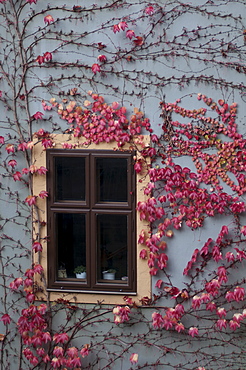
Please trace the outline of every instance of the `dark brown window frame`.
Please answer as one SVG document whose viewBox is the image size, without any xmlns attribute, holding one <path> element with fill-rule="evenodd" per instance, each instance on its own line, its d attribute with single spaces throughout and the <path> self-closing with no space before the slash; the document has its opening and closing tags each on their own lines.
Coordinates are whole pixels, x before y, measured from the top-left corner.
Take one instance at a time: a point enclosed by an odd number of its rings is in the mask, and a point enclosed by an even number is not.
<svg viewBox="0 0 246 370">
<path fill-rule="evenodd" d="M 49 149 L 47 152 L 47 164 L 48 168 L 47 181 L 47 189 L 49 196 L 47 203 L 48 250 L 47 256 L 48 270 L 48 290 L 54 291 L 96 293 L 117 294 L 136 293 L 136 244 L 135 221 L 135 199 L 136 179 L 135 172 L 133 168 L 133 153 L 108 150 Z M 127 253 L 128 281 L 122 281 L 116 280 L 110 281 L 106 281 L 102 279 L 97 279 L 96 273 L 97 267 L 97 252 L 95 226 L 95 215 L 100 213 L 127 215 L 128 224 L 127 242 L 128 248 Z M 81 213 L 86 214 L 87 219 L 86 226 L 86 239 L 87 279 L 83 281 L 77 279 L 57 278 L 58 264 L 57 259 L 58 253 L 56 245 L 55 216 L 56 213 L 67 213 Z M 128 193 L 127 202 L 107 202 L 99 203 L 96 201 L 95 172 L 95 159 L 100 157 L 111 158 L 126 158 L 127 162 L 128 176 L 127 175 Z M 55 200 L 54 158 L 59 157 L 84 157 L 86 164 L 86 196 L 84 201 L 59 201 Z"/>
</svg>

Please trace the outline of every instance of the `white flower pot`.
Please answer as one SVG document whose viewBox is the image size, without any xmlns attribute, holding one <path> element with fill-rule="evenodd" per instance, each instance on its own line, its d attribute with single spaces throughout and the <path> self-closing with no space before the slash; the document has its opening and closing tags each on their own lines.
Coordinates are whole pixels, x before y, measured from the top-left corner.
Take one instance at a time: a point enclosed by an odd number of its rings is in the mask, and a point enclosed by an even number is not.
<svg viewBox="0 0 246 370">
<path fill-rule="evenodd" d="M 115 280 L 115 273 L 103 272 L 103 279 L 106 280 Z"/>
<path fill-rule="evenodd" d="M 83 272 L 78 274 L 77 272 L 76 274 L 76 278 L 82 279 L 86 279 L 86 272 Z"/>
</svg>

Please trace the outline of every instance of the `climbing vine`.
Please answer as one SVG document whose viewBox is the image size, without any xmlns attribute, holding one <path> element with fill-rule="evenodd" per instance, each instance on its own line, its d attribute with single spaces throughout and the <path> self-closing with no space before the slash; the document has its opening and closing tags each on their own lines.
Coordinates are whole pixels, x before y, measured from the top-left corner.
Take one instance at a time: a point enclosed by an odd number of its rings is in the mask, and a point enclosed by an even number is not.
<svg viewBox="0 0 246 370">
<path fill-rule="evenodd" d="M 39 0 L 0 0 L 0 102 L 2 114 L 0 120 L 1 179 L 0 184 L 1 216 L 0 264 L 1 272 L 1 362 L 1 369 L 106 369 L 110 368 L 216 370 L 227 368 L 239 370 L 245 368 L 245 280 L 244 271 L 246 255 L 245 196 L 246 187 L 245 168 L 246 153 L 243 120 L 243 106 L 245 99 L 245 27 L 243 18 L 244 2 L 239 0 L 198 2 L 166 1 L 102 1 L 98 4 L 93 3 L 64 5 L 59 2 L 44 4 Z M 137 203 L 137 216 L 149 227 L 138 235 L 139 255 L 153 281 L 153 293 L 144 297 L 125 296 L 121 304 L 111 306 L 100 303 L 87 305 L 76 303 L 76 298 L 65 294 L 55 301 L 50 301 L 41 260 L 44 245 L 50 236 L 41 234 L 46 223 L 38 203 L 49 196 L 46 187 L 36 194 L 33 190 L 33 179 L 46 177 L 48 169 L 35 163 L 33 152 L 38 143 L 45 152 L 56 145 L 56 136 L 62 133 L 75 140 L 64 140 L 62 147 L 69 150 L 109 142 L 118 150 L 131 149 L 137 152 L 133 165 L 140 182 L 147 178 L 147 186 L 142 187 L 145 198 Z M 149 143 L 144 142 L 144 135 L 149 135 Z M 191 236 L 188 245 L 184 235 Z M 175 257 L 180 264 L 175 268 Z"/>
</svg>

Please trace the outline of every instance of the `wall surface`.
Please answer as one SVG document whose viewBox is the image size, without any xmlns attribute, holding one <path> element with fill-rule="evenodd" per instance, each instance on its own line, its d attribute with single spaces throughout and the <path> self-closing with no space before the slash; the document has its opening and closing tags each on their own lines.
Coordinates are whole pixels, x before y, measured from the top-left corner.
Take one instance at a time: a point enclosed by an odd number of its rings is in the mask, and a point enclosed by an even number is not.
<svg viewBox="0 0 246 370">
<path fill-rule="evenodd" d="M 0 0 L 0 275 L 0 341 L 1 349 L 0 370 L 41 369 L 154 369 L 211 370 L 228 369 L 242 370 L 246 368 L 245 347 L 245 206 L 246 179 L 245 174 L 245 47 L 246 41 L 245 2 L 240 0 L 207 1 L 203 0 L 179 1 L 101 0 L 96 3 L 90 0 L 64 3 L 58 0 L 51 3 L 38 0 Z M 45 210 L 46 196 L 35 192 L 45 190 L 45 173 L 41 174 L 32 165 L 40 167 L 41 159 L 32 155 L 37 141 L 44 151 L 55 145 L 56 134 L 73 135 L 74 147 L 79 148 L 79 137 L 86 137 L 81 124 L 68 114 L 75 112 L 68 102 L 75 101 L 76 105 L 89 110 L 89 120 L 104 114 L 97 109 L 98 95 L 103 97 L 107 107 L 125 107 L 127 112 L 118 115 L 130 121 L 124 132 L 132 131 L 127 145 L 142 147 L 135 162 L 143 167 L 142 171 L 135 165 L 143 196 L 138 207 L 138 232 L 145 228 L 144 240 L 138 242 L 138 256 L 142 249 L 145 254 L 138 258 L 142 293 L 137 298 L 108 300 L 93 305 L 83 296 L 77 309 L 77 295 L 66 294 L 53 297 L 54 303 L 46 291 L 45 275 L 37 269 L 28 286 L 28 269 L 34 270 L 33 264 L 46 266 L 47 243 Z M 77 363 L 69 353 L 63 363 L 54 349 L 58 344 L 65 351 L 71 346 L 84 349 Z M 87 147 L 107 146 L 108 137 L 103 137 L 101 145 L 91 129 Z M 116 324 L 118 311 L 111 312 L 115 306 L 129 307 L 129 312 Z M 55 333 L 67 333 L 71 339 L 65 344 L 54 339 Z M 23 326 L 23 321 L 31 321 L 39 316 L 41 326 Z M 160 217 L 149 218 L 152 210 L 159 207 L 164 210 Z M 156 171 L 161 168 L 171 171 L 157 179 Z M 144 203 L 156 198 L 156 204 L 147 211 Z M 149 190 L 145 190 L 147 169 L 151 178 Z M 205 252 L 204 246 L 211 237 L 211 248 Z M 110 145 L 116 148 L 122 144 L 110 139 Z M 41 243 L 38 253 L 33 246 L 35 241 Z M 134 131 L 137 118 L 142 129 Z M 49 332 L 50 339 L 44 340 L 44 332 Z M 151 128 L 146 127 L 144 117 L 149 120 Z M 214 309 L 208 309 L 207 303 L 215 304 Z M 164 253 L 168 260 L 160 264 Z M 149 137 L 147 145 L 141 134 Z M 149 228 L 156 239 L 151 239 Z M 43 313 L 41 304 L 47 304 Z M 188 263 L 189 271 L 183 274 Z M 163 241 L 168 247 L 160 247 Z M 183 190 L 188 183 L 191 188 Z"/>
</svg>

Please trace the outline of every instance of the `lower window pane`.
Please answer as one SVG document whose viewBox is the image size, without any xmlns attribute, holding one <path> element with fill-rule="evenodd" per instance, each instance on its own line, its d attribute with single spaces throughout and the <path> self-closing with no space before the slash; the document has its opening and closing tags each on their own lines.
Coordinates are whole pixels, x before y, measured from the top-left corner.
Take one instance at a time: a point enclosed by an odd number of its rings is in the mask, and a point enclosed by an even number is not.
<svg viewBox="0 0 246 370">
<path fill-rule="evenodd" d="M 57 213 L 56 216 L 57 243 L 58 257 L 58 278 L 76 278 L 76 271 L 79 272 L 79 270 L 84 270 L 82 267 L 75 271 L 76 267 L 81 266 L 86 267 L 86 218 L 85 214 L 73 213 Z M 83 274 L 80 278 L 86 278 Z"/>
<path fill-rule="evenodd" d="M 97 267 L 97 280 L 119 280 L 127 282 L 128 277 L 127 262 L 127 258 L 128 224 L 127 215 L 107 214 L 97 214 Z"/>
</svg>

